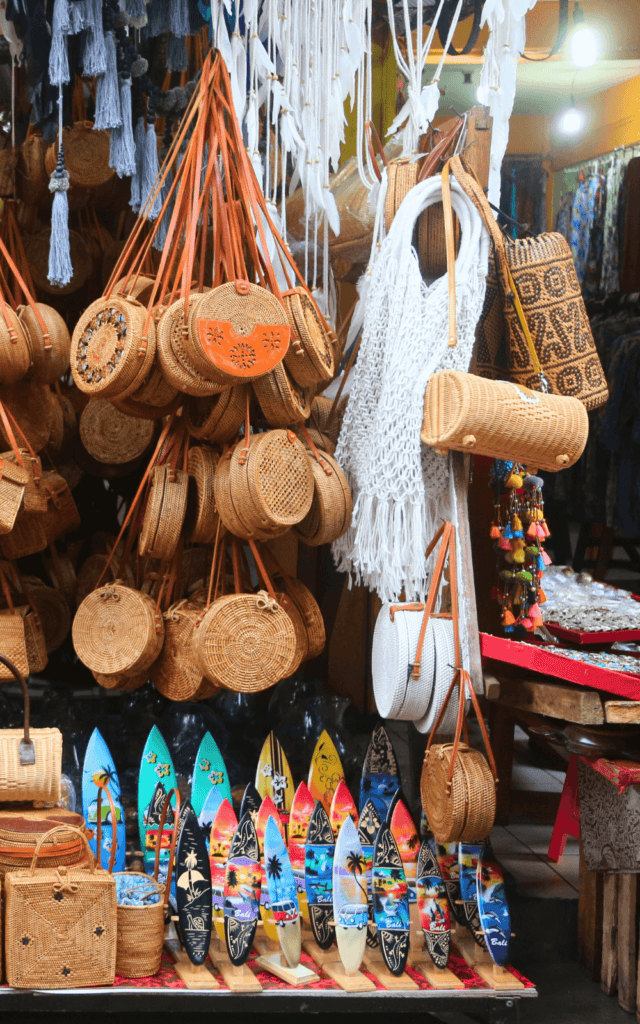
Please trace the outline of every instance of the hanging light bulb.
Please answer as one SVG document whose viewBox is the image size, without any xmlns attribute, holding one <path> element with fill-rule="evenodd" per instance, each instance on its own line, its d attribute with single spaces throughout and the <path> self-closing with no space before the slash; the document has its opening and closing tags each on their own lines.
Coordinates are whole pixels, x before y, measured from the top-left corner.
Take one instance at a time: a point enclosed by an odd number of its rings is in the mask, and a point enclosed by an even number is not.
<svg viewBox="0 0 640 1024">
<path fill-rule="evenodd" d="M 569 135 L 576 135 L 581 129 L 584 122 L 583 113 L 574 106 L 571 106 L 563 112 L 560 121 L 560 128 L 563 133 Z"/>
<path fill-rule="evenodd" d="M 598 34 L 591 28 L 584 23 L 584 13 L 577 2 L 573 14 L 573 23 L 574 27 L 570 35 L 569 46 L 570 59 L 575 66 L 584 68 L 592 66 L 598 61 L 600 54 L 600 40 Z"/>
</svg>

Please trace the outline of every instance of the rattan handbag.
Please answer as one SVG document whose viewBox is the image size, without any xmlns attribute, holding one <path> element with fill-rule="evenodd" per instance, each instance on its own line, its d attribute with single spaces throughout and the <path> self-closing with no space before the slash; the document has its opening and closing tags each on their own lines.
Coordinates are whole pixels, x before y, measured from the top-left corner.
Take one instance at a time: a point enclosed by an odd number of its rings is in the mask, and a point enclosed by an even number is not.
<svg viewBox="0 0 640 1024">
<path fill-rule="evenodd" d="M 149 497 L 145 510 L 140 535 L 138 548 L 140 556 L 167 561 L 172 558 L 179 541 L 186 513 L 189 478 L 187 471 L 167 465 L 154 467 L 151 476 Z"/>
<path fill-rule="evenodd" d="M 216 467 L 219 459 L 218 453 L 210 448 L 195 446 L 189 450 L 187 466 L 189 475 L 187 509 L 185 520 L 185 539 L 193 543 L 209 544 L 214 542 L 218 532 L 220 520 L 216 509 L 214 488 Z"/>
<path fill-rule="evenodd" d="M 240 384 L 226 389 L 218 394 L 210 397 L 192 398 L 186 400 L 183 409 L 184 420 L 191 436 L 199 440 L 222 443 L 231 441 L 237 436 L 245 416 L 248 386 Z"/>
<path fill-rule="evenodd" d="M 80 417 L 79 430 L 80 436 L 85 448 L 94 459 L 107 464 L 120 464 L 130 462 L 142 456 L 150 445 L 154 435 L 154 424 L 152 419 L 146 420 L 129 416 L 120 411 L 109 401 L 92 397 L 85 407 Z"/>
<path fill-rule="evenodd" d="M 117 583 L 94 590 L 80 605 L 73 622 L 72 634 L 75 651 L 82 662 L 93 672 L 104 674 L 124 673 L 129 676 L 135 676 L 147 670 L 159 655 L 164 639 L 164 627 L 161 615 L 156 603 L 149 595 Z"/>
<path fill-rule="evenodd" d="M 188 297 L 186 323 L 185 319 L 185 300 L 181 297 L 161 312 L 157 327 L 158 359 L 166 380 L 179 391 L 192 396 L 203 396 L 216 395 L 229 387 L 229 383 L 220 381 L 217 377 L 213 379 L 210 370 L 205 374 L 193 360 L 191 348 L 187 343 L 189 330 L 188 325 L 190 313 L 199 303 L 203 296 L 199 293 L 193 293 Z"/>
<path fill-rule="evenodd" d="M 75 384 L 82 392 L 105 398 L 124 398 L 136 391 L 148 375 L 153 364 L 156 348 L 155 326 L 144 307 L 134 299 L 117 297 L 107 299 L 101 298 L 92 303 L 81 316 L 73 332 L 70 357 L 71 368 Z"/>
<path fill-rule="evenodd" d="M 18 307 L 17 313 L 28 343 L 31 359 L 30 376 L 41 384 L 54 384 L 69 370 L 71 340 L 66 323 L 55 309 L 45 304 L 36 302 Z"/>
<path fill-rule="evenodd" d="M 575 398 L 542 393 L 511 382 L 493 381 L 458 371 L 445 370 L 432 375 L 425 390 L 424 413 L 421 440 L 442 453 L 451 449 L 511 460 L 547 471 L 557 471 L 574 464 L 583 452 L 587 441 L 589 422 L 584 403 Z"/>
<path fill-rule="evenodd" d="M 57 728 L 30 729 L 30 700 L 27 684 L 22 673 L 8 658 L 0 653 L 0 662 L 20 685 L 24 699 L 24 725 L 22 729 L 0 729 L 0 801 L 39 801 L 54 803 L 60 799 L 62 763 L 62 734 Z"/>
<path fill-rule="evenodd" d="M 353 508 L 351 493 L 347 479 L 339 465 L 329 454 L 319 451 L 310 432 L 303 429 L 302 437 L 312 453 L 311 464 L 314 480 L 314 492 L 311 508 L 303 520 L 293 528 L 307 546 L 317 546 L 332 542 L 344 534 L 350 526 Z"/>
<path fill-rule="evenodd" d="M 285 363 L 293 379 L 304 388 L 317 388 L 332 380 L 336 370 L 331 331 L 307 290 L 299 287 L 283 293 L 283 302 L 292 330 L 292 342 L 285 357 Z"/>
<path fill-rule="evenodd" d="M 210 682 L 203 673 L 195 659 L 192 644 L 196 623 L 203 613 L 204 604 L 183 599 L 171 606 L 164 615 L 165 640 L 161 653 L 151 669 L 151 679 L 156 689 L 165 697 L 174 701 L 191 701 L 200 699 L 204 689 L 210 697 L 220 688 L 219 684 Z"/>
<path fill-rule="evenodd" d="M 14 988 L 47 989 L 113 985 L 115 976 L 117 921 L 116 884 L 112 875 L 96 866 L 84 833 L 74 829 L 87 846 L 90 868 L 67 866 L 36 869 L 40 849 L 47 836 L 39 841 L 29 870 L 10 872 L 5 876 L 6 908 L 5 964 L 8 984 Z M 65 826 L 64 831 L 71 831 L 71 826 Z M 56 829 L 47 834 L 50 839 Z"/>
<path fill-rule="evenodd" d="M 28 804 L 9 803 L 0 807 L 0 879 L 9 871 L 28 868 L 31 863 L 36 846 L 40 839 L 45 838 L 40 853 L 41 861 L 52 867 L 63 865 L 78 864 L 86 860 L 85 846 L 74 831 L 61 831 L 49 839 L 48 835 L 55 826 L 70 826 L 74 829 L 85 830 L 85 822 L 81 815 L 61 807 L 35 808 Z"/>
<path fill-rule="evenodd" d="M 313 388 L 305 387 L 292 379 L 284 365 L 280 364 L 253 383 L 253 389 L 266 420 L 273 427 L 288 427 L 303 423 L 310 417 Z"/>
<path fill-rule="evenodd" d="M 597 408 L 608 400 L 607 383 L 595 346 L 571 252 L 565 238 L 557 233 L 545 233 L 530 238 L 511 240 L 502 235 L 481 187 L 458 156 L 450 160 L 450 168 L 481 214 L 494 242 L 496 269 L 503 296 L 510 378 L 516 382 L 541 391 L 546 385 L 552 393 L 579 399 L 587 409 Z M 486 363 L 486 355 L 483 350 L 479 371 Z"/>
</svg>

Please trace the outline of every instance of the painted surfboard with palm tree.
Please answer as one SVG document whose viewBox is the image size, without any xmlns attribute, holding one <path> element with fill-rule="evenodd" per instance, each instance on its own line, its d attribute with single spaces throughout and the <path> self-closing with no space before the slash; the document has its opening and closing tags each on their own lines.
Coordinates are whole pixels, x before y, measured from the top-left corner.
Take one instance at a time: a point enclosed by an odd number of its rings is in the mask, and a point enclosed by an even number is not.
<svg viewBox="0 0 640 1024">
<path fill-rule="evenodd" d="M 377 928 L 378 940 L 385 963 L 392 974 L 398 976 L 405 971 L 409 949 L 410 925 L 407 885 L 402 860 L 389 825 L 386 821 L 379 829 L 374 846 L 372 873 L 373 911 Z"/>
<path fill-rule="evenodd" d="M 365 867 L 365 859 L 355 826 L 351 817 L 347 817 L 340 829 L 336 844 L 333 867 L 333 904 L 337 943 L 341 959 L 346 972 L 353 973 L 359 969 L 365 952 L 367 932 L 367 889 Z"/>
<path fill-rule="evenodd" d="M 107 745 L 99 730 L 95 728 L 88 743 L 83 764 L 82 781 L 82 813 L 87 824 L 93 832 L 93 837 L 89 841 L 93 853 L 97 856 L 97 801 L 99 784 L 108 787 L 114 802 L 116 814 L 116 822 L 112 823 L 110 806 L 104 796 L 101 803 L 101 847 L 99 862 L 104 869 L 108 866 L 114 840 L 114 824 L 117 847 L 114 870 L 121 871 L 125 870 L 126 834 L 119 779 L 114 762 Z"/>
<path fill-rule="evenodd" d="M 387 817 L 402 860 L 408 888 L 409 903 L 416 902 L 417 859 L 420 848 L 420 839 L 414 822 L 406 803 L 402 798 L 401 791 L 397 791 Z"/>
<path fill-rule="evenodd" d="M 244 964 L 249 957 L 256 931 L 260 908 L 260 854 L 257 834 L 251 815 L 247 812 L 241 818 L 233 838 L 225 873 L 224 903 L 223 908 L 225 924 L 225 939 L 230 960 L 237 966 Z"/>
<path fill-rule="evenodd" d="M 399 767 L 396 755 L 384 725 L 379 725 L 373 731 L 364 761 L 361 780 L 359 805 L 361 811 L 368 799 L 373 801 L 381 821 L 385 820 L 393 797 L 401 786 Z"/>
<path fill-rule="evenodd" d="M 322 950 L 329 949 L 335 939 L 335 931 L 331 922 L 334 916 L 333 903 L 333 869 L 335 849 L 334 835 L 328 816 L 321 802 L 316 802 L 309 825 L 305 847 L 305 888 L 309 909 L 310 921 L 316 942 Z"/>
<path fill-rule="evenodd" d="M 458 862 L 461 897 L 465 916 L 466 924 L 479 948 L 486 949 L 487 945 L 480 920 L 478 905 L 478 886 L 477 879 L 479 862 L 482 856 L 484 844 L 460 843 L 458 847 Z"/>
<path fill-rule="evenodd" d="M 224 941 L 224 917 L 223 910 L 226 866 L 230 855 L 231 846 L 238 823 L 234 810 L 230 802 L 224 799 L 218 808 L 211 827 L 209 846 L 209 858 L 211 874 L 213 914 L 213 923 L 220 941 Z"/>
<path fill-rule="evenodd" d="M 417 866 L 417 881 L 416 885 L 418 909 L 424 938 L 424 944 L 435 966 L 439 968 L 447 967 L 450 952 L 451 934 L 449 903 L 445 886 L 439 864 L 428 839 L 424 839 L 420 847 Z"/>
<path fill-rule="evenodd" d="M 266 878 L 272 914 L 276 924 L 279 942 L 288 965 L 293 969 L 300 963 L 301 949 L 301 930 L 298 897 L 291 863 L 280 828 L 281 822 L 270 815 L 266 826 L 264 844 L 264 857 L 266 868 Z"/>
<path fill-rule="evenodd" d="M 177 905 L 181 933 L 189 960 L 195 965 L 203 964 L 207 956 L 211 937 L 212 919 L 212 901 L 211 876 L 208 852 L 193 808 L 188 807 L 183 819 L 176 852 L 176 864 L 175 868 Z"/>
<path fill-rule="evenodd" d="M 505 966 L 509 963 L 511 943 L 511 927 L 509 907 L 506 896 L 503 873 L 488 842 L 478 860 L 477 877 L 478 907 L 480 920 L 489 952 L 495 962 L 500 966 Z"/>
<path fill-rule="evenodd" d="M 206 732 L 201 742 L 195 759 L 191 787 L 191 803 L 197 817 L 199 816 L 209 792 L 214 788 L 219 791 L 221 799 L 227 799 L 231 801 L 231 789 L 227 770 L 221 753 L 211 733 Z"/>
<path fill-rule="evenodd" d="M 304 780 L 298 787 L 295 793 L 291 808 L 289 823 L 288 848 L 297 888 L 299 894 L 304 895 L 305 891 L 305 848 L 309 826 L 315 807 L 315 803 Z"/>
</svg>

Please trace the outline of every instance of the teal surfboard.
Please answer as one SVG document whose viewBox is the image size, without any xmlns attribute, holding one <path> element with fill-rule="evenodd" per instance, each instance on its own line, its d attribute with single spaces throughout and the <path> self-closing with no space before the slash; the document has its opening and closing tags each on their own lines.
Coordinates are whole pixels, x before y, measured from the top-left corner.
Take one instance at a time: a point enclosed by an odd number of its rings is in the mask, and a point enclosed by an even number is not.
<svg viewBox="0 0 640 1024">
<path fill-rule="evenodd" d="M 227 770 L 220 751 L 211 734 L 207 731 L 202 740 L 195 761 L 192 779 L 191 798 L 191 805 L 198 818 L 210 791 L 214 786 L 219 789 L 221 800 L 226 799 L 232 802 L 231 790 Z"/>
<path fill-rule="evenodd" d="M 177 786 L 177 777 L 167 745 L 158 728 L 154 725 L 147 739 L 141 761 L 138 784 L 138 820 L 141 849 L 144 853 L 145 870 L 149 873 L 153 872 L 155 853 L 146 849 L 146 826 L 149 807 L 153 799 L 157 784 L 161 782 L 166 793 Z M 175 806 L 175 796 L 172 800 L 172 806 Z"/>
<path fill-rule="evenodd" d="M 97 811 L 98 783 L 107 786 L 114 801 L 116 816 L 116 830 L 117 848 L 114 866 L 114 871 L 125 871 L 126 835 L 124 816 L 120 795 L 120 785 L 115 765 L 105 741 L 97 727 L 91 735 L 84 758 L 82 778 L 82 814 L 87 824 L 94 833 L 89 845 L 97 858 Z M 111 811 L 107 798 L 103 792 L 101 804 L 101 848 L 99 862 L 104 869 L 108 867 L 113 841 L 113 826 Z"/>
</svg>

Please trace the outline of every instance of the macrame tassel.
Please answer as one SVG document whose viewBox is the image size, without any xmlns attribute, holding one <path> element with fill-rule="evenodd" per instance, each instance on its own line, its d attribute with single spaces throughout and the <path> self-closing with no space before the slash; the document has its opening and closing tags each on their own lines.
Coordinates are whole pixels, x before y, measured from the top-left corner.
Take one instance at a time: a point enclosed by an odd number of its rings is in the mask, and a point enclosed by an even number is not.
<svg viewBox="0 0 640 1024">
<path fill-rule="evenodd" d="M 87 4 L 87 0 L 75 0 L 68 5 L 69 24 L 68 35 L 76 35 L 88 26 Z"/>
<path fill-rule="evenodd" d="M 63 99 L 62 86 L 59 86 L 58 106 L 59 142 L 59 149 L 56 168 L 49 181 L 49 189 L 54 195 L 52 209 L 48 272 L 49 284 L 60 287 L 66 286 L 74 276 L 70 253 L 70 241 L 68 221 L 68 203 L 69 175 L 65 166 L 63 147 L 63 134 L 62 115 Z"/>
<path fill-rule="evenodd" d="M 152 247 L 159 251 L 163 251 L 168 232 L 168 227 L 170 223 L 173 209 L 173 205 L 171 201 L 166 211 L 159 221 L 154 239 L 152 243 Z M 172 172 L 170 171 L 166 181 L 163 185 L 160 194 L 161 209 L 167 198 L 173 178 Z"/>
<path fill-rule="evenodd" d="M 122 119 L 120 107 L 120 96 L 117 66 L 116 47 L 113 32 L 107 32 L 104 37 L 106 54 L 106 69 L 104 74 L 98 78 L 94 122 L 94 130 L 117 128 L 122 127 Z"/>
<path fill-rule="evenodd" d="M 170 4 L 170 30 L 173 35 L 177 37 L 183 37 L 189 34 L 191 30 L 188 0 L 173 0 Z"/>
<path fill-rule="evenodd" d="M 109 164 L 116 172 L 119 178 L 126 176 L 133 177 L 136 172 L 136 147 L 133 133 L 132 118 L 131 79 L 126 78 L 121 80 L 120 91 L 120 104 L 122 119 L 122 126 L 110 129 L 110 151 Z"/>
<path fill-rule="evenodd" d="M 147 21 L 147 17 L 146 0 L 121 0 L 121 4 L 127 23 L 134 27 L 139 29 L 146 25 Z"/>
<path fill-rule="evenodd" d="M 131 180 L 131 196 L 129 205 L 138 214 L 141 204 L 141 191 L 143 158 L 145 139 L 145 121 L 144 117 L 140 117 L 136 125 L 134 133 L 135 159 L 135 168 Z"/>
<path fill-rule="evenodd" d="M 155 37 L 171 30 L 171 9 L 173 5 L 173 0 L 149 0 L 147 11 L 147 15 L 148 23 L 147 27 L 149 37 Z"/>
<path fill-rule="evenodd" d="M 53 12 L 51 46 L 49 58 L 49 77 L 52 84 L 58 86 L 68 83 L 70 79 L 66 37 L 70 29 L 68 0 L 56 0 Z"/>
<path fill-rule="evenodd" d="M 87 76 L 99 76 L 105 73 L 107 65 L 107 61 L 105 45 L 105 37 L 102 24 L 102 0 L 86 0 L 86 9 L 87 21 L 82 59 L 83 72 Z"/>
<path fill-rule="evenodd" d="M 148 199 L 155 190 L 155 185 L 159 171 L 156 133 L 153 124 L 147 126 L 144 144 L 141 180 L 141 205 L 150 221 L 156 219 L 160 212 L 162 203 L 159 191 L 150 208 L 147 207 Z"/>
<path fill-rule="evenodd" d="M 185 36 L 179 36 L 171 35 L 168 40 L 166 66 L 168 71 L 186 71 L 188 67 L 188 60 Z"/>
</svg>

